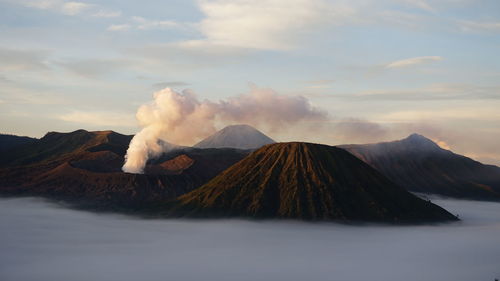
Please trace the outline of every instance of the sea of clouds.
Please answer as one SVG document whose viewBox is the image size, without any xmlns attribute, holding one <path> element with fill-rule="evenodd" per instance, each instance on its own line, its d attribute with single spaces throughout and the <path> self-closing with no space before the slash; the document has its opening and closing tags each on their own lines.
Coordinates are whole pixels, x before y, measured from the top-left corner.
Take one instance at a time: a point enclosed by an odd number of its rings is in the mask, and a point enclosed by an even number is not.
<svg viewBox="0 0 500 281">
<path fill-rule="evenodd" d="M 442 199 L 432 201 L 461 216 L 462 222 L 444 224 L 412 226 L 350 225 L 279 221 L 145 219 L 112 214 L 101 214 L 69 209 L 61 205 L 39 199 L 23 198 L 19 199 L 0 199 L 0 281 L 81 280 L 125 281 L 148 280 L 229 280 L 248 281 L 263 280 L 406 280 L 454 280 L 493 280 L 500 277 L 500 203 L 477 202 Z"/>
</svg>

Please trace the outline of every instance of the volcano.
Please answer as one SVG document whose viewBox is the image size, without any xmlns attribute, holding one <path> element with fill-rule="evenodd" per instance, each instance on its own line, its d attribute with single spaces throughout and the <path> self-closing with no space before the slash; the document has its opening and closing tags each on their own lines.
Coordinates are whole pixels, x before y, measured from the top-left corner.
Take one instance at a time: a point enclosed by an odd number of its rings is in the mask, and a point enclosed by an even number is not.
<svg viewBox="0 0 500 281">
<path fill-rule="evenodd" d="M 434 221 L 456 220 L 456 217 L 440 207 L 417 197 L 392 182 L 376 170 L 343 149 L 319 144 L 293 142 L 267 145 L 256 151 L 220 174 L 203 186 L 178 198 L 170 212 L 173 216 L 283 218 L 313 220 L 341 220 L 403 222 Z"/>
<path fill-rule="evenodd" d="M 202 185 L 233 164 L 245 157 L 249 152 L 233 149 L 199 149 L 187 148 L 174 150 L 147 164 L 145 174 L 130 174 L 121 172 L 125 154 L 132 136 L 124 135 L 111 131 L 94 131 L 78 130 L 68 133 L 50 132 L 40 139 L 13 147 L 0 158 L 0 193 L 8 195 L 20 195 L 41 196 L 69 201 L 78 205 L 87 205 L 100 208 L 113 208 L 136 209 L 153 202 L 171 199 L 190 191 Z"/>
<path fill-rule="evenodd" d="M 256 129 L 248 125 L 232 125 L 224 128 L 212 135 L 203 140 L 195 145 L 193 147 L 200 148 L 225 148 L 248 149 L 254 149 L 259 148 L 267 144 L 275 143 L 275 141 Z"/>
<path fill-rule="evenodd" d="M 410 191 L 433 194 L 438 194 L 452 197 L 485 200 L 500 200 L 500 168 L 492 165 L 486 165 L 464 156 L 456 154 L 440 147 L 430 139 L 418 134 L 413 134 L 408 137 L 399 141 L 360 145 L 343 145 L 342 147 L 373 167 L 396 183 Z"/>
</svg>

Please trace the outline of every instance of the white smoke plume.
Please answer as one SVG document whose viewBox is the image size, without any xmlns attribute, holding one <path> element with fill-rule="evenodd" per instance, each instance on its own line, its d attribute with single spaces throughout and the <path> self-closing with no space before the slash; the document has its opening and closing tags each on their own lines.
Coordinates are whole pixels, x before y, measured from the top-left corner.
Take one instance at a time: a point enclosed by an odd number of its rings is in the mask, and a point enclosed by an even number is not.
<svg viewBox="0 0 500 281">
<path fill-rule="evenodd" d="M 142 130 L 134 136 L 128 148 L 123 171 L 131 173 L 142 173 L 149 158 L 157 156 L 165 151 L 165 146 L 160 144 L 160 140 L 179 144 L 186 144 L 190 145 L 215 132 L 217 124 L 245 123 L 260 128 L 265 128 L 271 131 L 278 131 L 291 125 L 309 121 L 322 121 L 327 120 L 327 113 L 312 106 L 307 99 L 301 96 L 294 96 L 282 95 L 270 89 L 253 87 L 249 93 L 216 102 L 206 100 L 200 101 L 192 91 L 186 90 L 180 93 L 168 88 L 159 91 L 154 93 L 152 102 L 141 106 L 136 115 Z"/>
</svg>

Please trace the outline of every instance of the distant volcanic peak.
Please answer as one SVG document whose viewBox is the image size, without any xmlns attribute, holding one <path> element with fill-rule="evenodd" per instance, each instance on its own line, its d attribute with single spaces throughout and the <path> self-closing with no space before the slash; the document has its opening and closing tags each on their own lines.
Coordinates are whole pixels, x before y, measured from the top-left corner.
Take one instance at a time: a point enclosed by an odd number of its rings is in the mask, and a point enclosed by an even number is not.
<svg viewBox="0 0 500 281">
<path fill-rule="evenodd" d="M 433 141 L 428 138 L 422 135 L 417 133 L 414 133 L 410 135 L 405 139 L 415 141 L 426 141 L 431 142 Z"/>
<path fill-rule="evenodd" d="M 253 127 L 249 125 L 245 124 L 237 124 L 233 125 L 229 125 L 223 128 L 221 131 L 229 130 L 233 129 L 250 130 L 254 131 L 257 130 Z"/>
<path fill-rule="evenodd" d="M 193 147 L 202 148 L 224 148 L 253 149 L 258 148 L 264 145 L 268 144 L 275 143 L 275 141 L 256 129 L 248 125 L 231 125 L 226 127 L 198 143 Z"/>
<path fill-rule="evenodd" d="M 422 135 L 415 133 L 400 141 L 403 143 L 417 148 L 422 149 L 432 150 L 441 149 L 439 145 L 434 142 L 430 139 Z"/>
<path fill-rule="evenodd" d="M 442 148 L 426 137 L 417 134 L 413 134 L 403 140 L 375 144 L 357 145 L 347 145 L 341 146 L 376 169 L 397 184 L 409 190 L 422 193 L 432 193 L 461 198 L 488 200 L 500 200 L 500 169 L 484 165 L 471 159 Z"/>
<path fill-rule="evenodd" d="M 241 124 L 237 125 L 231 125 L 227 126 L 218 132 L 222 135 L 230 137 L 234 134 L 239 134 L 243 137 L 254 136 L 258 136 L 266 139 L 270 143 L 274 143 L 275 141 L 265 135 L 261 132 L 255 128 L 249 125 L 243 124 Z"/>
<path fill-rule="evenodd" d="M 224 217 L 233 216 L 311 219 L 316 220 L 358 220 L 381 221 L 420 221 L 451 220 L 455 219 L 452 215 L 439 207 L 416 197 L 391 182 L 379 173 L 343 149 L 318 144 L 293 142 L 272 144 L 264 146 L 228 169 L 203 186 L 179 198 L 177 205 L 172 212 L 182 215 L 187 214 L 195 216 L 219 216 Z"/>
</svg>

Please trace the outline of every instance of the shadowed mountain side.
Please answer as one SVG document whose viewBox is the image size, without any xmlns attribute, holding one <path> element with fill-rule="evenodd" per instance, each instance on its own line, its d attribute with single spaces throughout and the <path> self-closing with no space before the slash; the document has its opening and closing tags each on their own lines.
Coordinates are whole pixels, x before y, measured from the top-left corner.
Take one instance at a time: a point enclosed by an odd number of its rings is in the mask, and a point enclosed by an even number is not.
<svg viewBox="0 0 500 281">
<path fill-rule="evenodd" d="M 342 220 L 404 222 L 456 220 L 456 218 L 440 207 L 416 197 L 390 181 L 378 172 L 343 149 L 324 145 L 305 143 L 280 143 L 265 146 L 223 172 L 203 186 L 178 198 L 169 214 L 176 216 L 209 217 L 297 218 L 307 220 Z"/>
<path fill-rule="evenodd" d="M 414 134 L 405 139 L 397 141 L 373 144 L 357 145 L 345 145 L 339 146 L 347 150 L 379 171 L 395 183 L 411 191 L 437 194 L 461 198 L 489 200 L 500 200 L 500 168 L 492 165 L 485 165 L 466 157 L 441 148 L 432 141 L 420 135 Z"/>
<path fill-rule="evenodd" d="M 2 180 L 2 193 L 13 195 L 34 195 L 67 200 L 71 202 L 107 208 L 122 207 L 138 207 L 149 202 L 174 198 L 203 184 L 207 179 L 186 174 L 178 175 L 154 175 L 130 174 L 118 172 L 110 173 L 102 173 L 76 168 L 68 163 L 64 163 L 59 166 L 48 171 L 32 174 L 22 169 L 15 170 L 23 181 L 17 181 L 9 182 Z"/>
<path fill-rule="evenodd" d="M 226 148 L 249 149 L 254 149 L 259 148 L 267 144 L 275 143 L 275 141 L 256 129 L 248 125 L 232 125 L 226 127 L 222 129 L 193 146 L 199 148 Z"/>
<path fill-rule="evenodd" d="M 150 202 L 168 200 L 190 191 L 202 185 L 233 164 L 245 157 L 248 152 L 235 149 L 183 149 L 170 152 L 146 166 L 146 175 L 124 173 L 120 170 L 124 160 L 124 155 L 131 137 L 118 134 L 110 131 L 102 132 L 89 132 L 80 130 L 72 133 L 52 133 L 33 144 L 25 146 L 19 157 L 23 161 L 14 161 L 14 165 L 0 169 L 0 193 L 14 195 L 37 195 L 106 207 L 139 207 Z M 18 163 L 29 163 L 24 165 Z"/>
<path fill-rule="evenodd" d="M 0 134 L 0 153 L 2 153 L 2 155 L 10 150 L 23 145 L 37 141 L 35 140 L 37 139 L 24 136 L 20 136 L 5 134 Z"/>
</svg>

